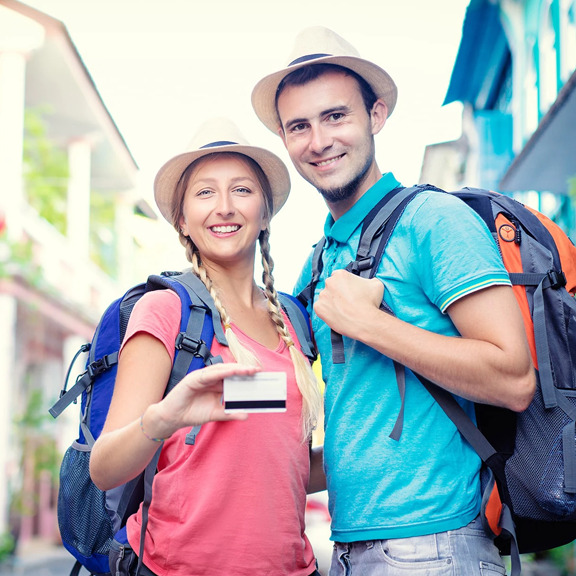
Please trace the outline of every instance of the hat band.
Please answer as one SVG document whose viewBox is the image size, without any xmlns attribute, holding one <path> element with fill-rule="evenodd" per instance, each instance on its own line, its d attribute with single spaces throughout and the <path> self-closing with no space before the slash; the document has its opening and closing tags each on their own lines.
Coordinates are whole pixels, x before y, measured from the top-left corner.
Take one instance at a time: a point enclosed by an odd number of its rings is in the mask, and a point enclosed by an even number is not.
<svg viewBox="0 0 576 576">
<path fill-rule="evenodd" d="M 235 145 L 239 144 L 237 142 L 227 141 L 217 141 L 202 146 L 198 149 L 202 149 L 214 147 L 229 145 Z"/>
<path fill-rule="evenodd" d="M 332 56 L 331 54 L 317 53 L 319 54 L 314 54 L 302 56 L 291 62 L 290 62 L 288 66 L 292 66 L 300 63 L 324 57 Z"/>
</svg>

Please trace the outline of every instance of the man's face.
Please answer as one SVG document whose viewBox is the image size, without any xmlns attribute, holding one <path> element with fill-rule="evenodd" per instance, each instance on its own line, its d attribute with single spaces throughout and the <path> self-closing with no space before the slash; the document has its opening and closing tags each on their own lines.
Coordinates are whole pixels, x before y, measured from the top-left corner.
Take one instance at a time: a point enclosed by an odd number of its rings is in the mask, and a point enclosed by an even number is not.
<svg viewBox="0 0 576 576">
<path fill-rule="evenodd" d="M 376 165 L 373 135 L 379 131 L 386 119 L 386 108 L 382 101 L 378 100 L 371 116 L 367 112 L 358 83 L 353 77 L 339 72 L 329 72 L 304 85 L 285 87 L 278 99 L 278 112 L 283 126 L 279 132 L 295 167 L 302 177 L 318 189 L 328 203 L 333 204 L 346 200 L 356 200 L 381 177 Z M 383 118 L 381 123 L 373 118 L 375 107 L 381 114 L 383 106 Z"/>
</svg>

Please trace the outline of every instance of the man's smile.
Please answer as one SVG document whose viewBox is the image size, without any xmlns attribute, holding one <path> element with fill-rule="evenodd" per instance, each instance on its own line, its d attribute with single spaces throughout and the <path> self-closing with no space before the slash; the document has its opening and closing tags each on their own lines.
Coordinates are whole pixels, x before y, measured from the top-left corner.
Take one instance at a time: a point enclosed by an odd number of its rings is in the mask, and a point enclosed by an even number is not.
<svg viewBox="0 0 576 576">
<path fill-rule="evenodd" d="M 341 154 L 341 155 L 318 162 L 310 162 L 310 165 L 311 164 L 318 167 L 323 167 L 331 164 L 339 160 L 344 157 L 344 154 Z"/>
</svg>

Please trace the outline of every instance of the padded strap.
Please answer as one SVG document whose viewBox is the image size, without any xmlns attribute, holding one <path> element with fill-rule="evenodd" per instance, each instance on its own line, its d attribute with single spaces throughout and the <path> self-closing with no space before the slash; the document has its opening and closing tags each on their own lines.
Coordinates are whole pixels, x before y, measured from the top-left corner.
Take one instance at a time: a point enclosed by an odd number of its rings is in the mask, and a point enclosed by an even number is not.
<svg viewBox="0 0 576 576">
<path fill-rule="evenodd" d="M 486 462 L 496 453 L 496 451 L 450 392 L 434 384 L 430 381 L 420 375 L 416 374 L 419 379 L 428 391 L 440 406 L 462 435 L 474 449 L 483 461 Z"/>
<path fill-rule="evenodd" d="M 179 275 L 172 277 L 187 288 L 191 289 L 191 294 L 196 295 L 206 306 L 210 311 L 212 316 L 214 327 L 214 333 L 219 343 L 226 346 L 227 344 L 219 313 L 216 308 L 213 300 L 202 281 L 191 271 L 188 270 Z"/>
<path fill-rule="evenodd" d="M 142 505 L 142 522 L 138 558 L 138 562 L 134 576 L 138 576 L 143 563 L 145 540 L 149 514 L 149 509 L 152 496 L 152 486 L 161 452 L 161 446 L 160 446 L 147 466 L 144 473 L 144 495 Z"/>
<path fill-rule="evenodd" d="M 397 384 L 401 402 L 401 407 L 394 427 L 389 436 L 392 439 L 398 441 L 402 433 L 404 420 L 405 404 L 405 391 L 406 387 L 405 380 L 405 370 L 404 366 L 395 361 L 393 361 Z"/>
<path fill-rule="evenodd" d="M 167 387 L 166 394 L 188 373 L 191 363 L 195 357 L 203 357 L 205 365 L 211 355 L 210 351 L 201 339 L 202 330 L 206 316 L 206 310 L 201 307 L 192 306 L 185 332 L 178 335 L 176 346 L 178 350 Z"/>
<path fill-rule="evenodd" d="M 194 426 L 187 434 L 185 438 L 185 445 L 194 445 L 198 434 L 199 434 L 202 425 L 199 424 Z M 222 363 L 223 361 L 221 356 L 211 356 L 209 364 L 213 364 Z"/>
<path fill-rule="evenodd" d="M 301 303 L 293 297 L 279 291 L 278 295 L 280 302 L 284 309 L 295 331 L 303 353 L 308 358 L 311 364 L 316 359 L 317 355 L 315 347 L 312 338 L 309 321 Z"/>
<path fill-rule="evenodd" d="M 550 356 L 550 352 L 546 322 L 546 317 L 543 290 L 544 279 L 539 284 L 534 292 L 533 299 L 533 319 L 536 355 L 537 356 L 540 387 L 545 407 L 552 408 L 558 405 L 556 390 L 553 377 Z"/>
<path fill-rule="evenodd" d="M 430 188 L 426 186 L 414 186 L 407 188 L 397 188 L 388 193 L 384 197 L 365 219 L 355 262 L 350 263 L 347 269 L 352 272 L 366 278 L 372 278 L 376 271 L 382 254 L 395 227 L 397 222 L 407 205 L 417 193 Z M 375 257 L 370 266 L 362 266 L 358 271 L 354 264 L 363 261 L 369 260 L 371 255 Z M 373 241 L 380 236 L 378 248 L 380 253 L 380 258 L 376 258 L 376 252 L 373 248 Z"/>
<path fill-rule="evenodd" d="M 312 269 L 311 274 L 311 280 L 307 285 L 297 296 L 298 300 L 302 303 L 305 308 L 313 305 L 313 303 L 315 288 L 320 278 L 323 267 L 322 255 L 324 246 L 326 242 L 326 238 L 322 237 L 318 243 L 314 247 L 311 264 Z"/>
<path fill-rule="evenodd" d="M 420 192 L 426 190 L 441 190 L 429 185 L 418 185 L 407 188 L 396 188 L 385 195 L 365 218 L 357 252 L 355 260 L 349 263 L 345 270 L 365 278 L 374 278 L 383 254 L 397 223 L 410 201 Z M 344 346 L 342 336 L 336 332 L 331 330 L 332 360 L 334 364 L 345 362 Z M 381 308 L 389 312 L 389 308 L 384 302 Z"/>
</svg>

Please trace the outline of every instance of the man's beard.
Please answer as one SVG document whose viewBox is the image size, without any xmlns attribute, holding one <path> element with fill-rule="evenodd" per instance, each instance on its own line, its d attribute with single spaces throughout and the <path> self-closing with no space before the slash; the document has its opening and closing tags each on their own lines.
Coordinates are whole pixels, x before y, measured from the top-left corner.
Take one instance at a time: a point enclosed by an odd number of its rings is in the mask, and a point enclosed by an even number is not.
<svg viewBox="0 0 576 576">
<path fill-rule="evenodd" d="M 342 186 L 328 189 L 317 188 L 318 192 L 322 195 L 325 201 L 331 204 L 337 203 L 341 201 L 349 199 L 356 195 L 358 190 L 370 168 L 372 159 L 368 158 L 365 165 L 352 180 Z"/>
</svg>

